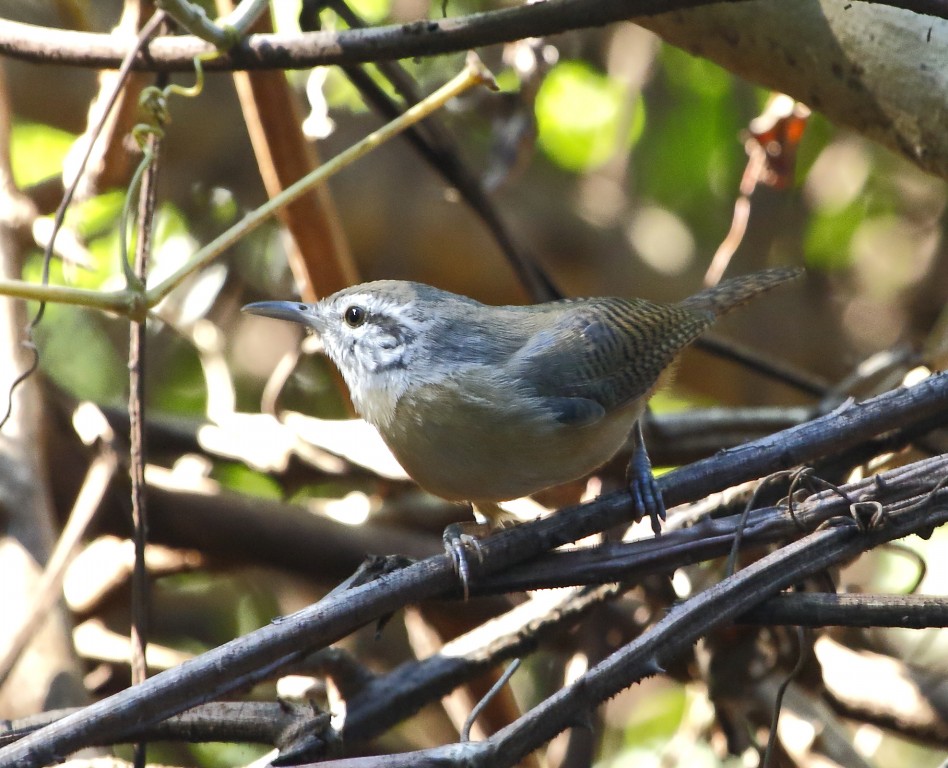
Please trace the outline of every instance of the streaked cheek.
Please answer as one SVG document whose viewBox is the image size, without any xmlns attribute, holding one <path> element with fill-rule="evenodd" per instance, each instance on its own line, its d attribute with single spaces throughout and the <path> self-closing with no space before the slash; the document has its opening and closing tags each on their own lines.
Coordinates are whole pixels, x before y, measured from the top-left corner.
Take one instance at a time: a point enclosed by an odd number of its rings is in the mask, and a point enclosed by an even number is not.
<svg viewBox="0 0 948 768">
<path fill-rule="evenodd" d="M 378 370 L 391 368 L 399 365 L 401 358 L 401 350 L 397 348 L 389 349 L 378 349 L 373 362 L 373 370 Z"/>
<path fill-rule="evenodd" d="M 372 372 L 400 367 L 405 353 L 405 347 L 396 336 L 385 334 L 376 338 L 372 346 L 371 355 L 367 355 L 366 365 Z"/>
</svg>

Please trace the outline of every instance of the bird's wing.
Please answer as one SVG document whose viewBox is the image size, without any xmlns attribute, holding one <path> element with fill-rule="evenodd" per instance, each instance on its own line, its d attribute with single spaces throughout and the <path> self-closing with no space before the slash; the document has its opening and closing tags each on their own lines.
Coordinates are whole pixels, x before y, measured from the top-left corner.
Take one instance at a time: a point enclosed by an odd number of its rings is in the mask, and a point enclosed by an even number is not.
<svg viewBox="0 0 948 768">
<path fill-rule="evenodd" d="M 713 314 L 673 305 L 662 305 L 639 299 L 604 298 L 551 305 L 549 312 L 557 318 L 532 335 L 509 361 L 520 380 L 538 397 L 546 399 L 561 422 L 573 424 L 592 423 L 610 411 L 647 394 L 678 352 L 713 322 Z"/>
</svg>

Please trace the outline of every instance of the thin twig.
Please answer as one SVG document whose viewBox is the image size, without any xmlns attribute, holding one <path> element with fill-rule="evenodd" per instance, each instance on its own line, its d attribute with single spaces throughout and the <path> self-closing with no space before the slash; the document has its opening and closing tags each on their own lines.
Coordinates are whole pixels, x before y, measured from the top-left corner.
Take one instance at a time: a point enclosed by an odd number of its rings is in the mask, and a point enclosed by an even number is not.
<svg viewBox="0 0 948 768">
<path fill-rule="evenodd" d="M 69 516 L 35 590 L 30 612 L 12 638 L 0 662 L 0 688 L 16 664 L 22 652 L 33 638 L 39 625 L 47 619 L 50 610 L 62 594 L 62 587 L 65 571 L 79 549 L 83 537 L 96 512 L 117 469 L 118 461 L 116 454 L 110 447 L 103 446 L 90 464 Z"/>
<path fill-rule="evenodd" d="M 489 703 L 506 684 L 521 665 L 521 661 L 519 658 L 513 660 L 507 667 L 503 673 L 476 705 L 472 709 L 461 730 L 459 737 L 461 742 L 466 742 L 470 740 L 470 733 L 474 723 Z"/>
<path fill-rule="evenodd" d="M 751 349 L 733 340 L 725 339 L 712 333 L 703 336 L 694 341 L 694 346 L 718 357 L 732 362 L 756 373 L 815 397 L 824 398 L 830 390 L 830 386 L 825 380 L 786 362 L 768 356 L 757 350 Z"/>
<path fill-rule="evenodd" d="M 248 215 L 194 254 L 180 269 L 144 294 L 130 289 L 108 292 L 54 285 L 40 285 L 18 280 L 0 280 L 0 295 L 83 306 L 111 311 L 139 321 L 186 278 L 209 263 L 247 234 L 256 229 L 283 207 L 399 133 L 443 106 L 453 98 L 476 85 L 492 85 L 493 79 L 474 56 L 461 73 L 401 116 L 364 138 L 289 187 L 282 193 Z"/>
<path fill-rule="evenodd" d="M 145 400 L 145 354 L 147 335 L 146 318 L 130 323 L 128 368 L 129 380 L 130 466 L 134 561 L 132 576 L 131 645 L 131 678 L 134 685 L 147 679 L 147 663 L 149 592 L 145 553 L 148 537 L 148 522 L 146 500 L 145 469 L 146 462 L 144 434 L 145 424 L 144 404 Z M 145 141 L 143 162 L 145 169 L 141 184 L 138 209 L 136 251 L 133 276 L 139 286 L 146 285 L 154 231 L 154 218 L 157 199 L 157 182 L 161 143 L 161 128 L 148 133 Z M 141 741 L 135 745 L 134 760 L 136 768 L 144 768 L 146 761 L 146 743 Z M 128 265 L 123 252 L 123 269 L 128 270 Z M 128 194 L 135 194 L 132 188 Z"/>
<path fill-rule="evenodd" d="M 770 768 L 774 753 L 778 732 L 779 721 L 784 697 L 789 686 L 802 670 L 805 662 L 809 656 L 809 645 L 806 641 L 808 634 L 804 628 L 796 626 L 797 646 L 797 659 L 792 670 L 786 675 L 779 685 L 773 706 L 773 713 L 767 743 L 762 760 L 762 768 Z"/>
<path fill-rule="evenodd" d="M 164 12 L 157 11 L 140 31 L 135 44 L 126 54 L 122 61 L 112 90 L 96 124 L 90 132 L 87 146 L 76 169 L 73 181 L 66 189 L 54 217 L 53 227 L 45 246 L 41 276 L 41 286 L 48 288 L 50 268 L 56 238 L 63 225 L 66 213 L 78 187 L 96 142 L 106 124 L 131 71 L 134 60 L 165 18 Z M 47 300 L 55 300 L 54 294 L 39 298 L 39 307 L 26 329 L 26 337 L 20 344 L 32 354 L 32 362 L 10 385 L 6 412 L 0 420 L 1 430 L 12 413 L 14 391 L 19 385 L 33 374 L 39 364 L 39 353 L 32 339 L 33 331 L 43 319 Z"/>
<path fill-rule="evenodd" d="M 202 6 L 185 0 L 157 0 L 156 4 L 171 16 L 183 27 L 193 34 L 211 43 L 220 50 L 227 50 L 237 43 L 267 6 L 266 0 L 243 0 L 235 10 L 215 22 L 209 20 Z"/>
</svg>

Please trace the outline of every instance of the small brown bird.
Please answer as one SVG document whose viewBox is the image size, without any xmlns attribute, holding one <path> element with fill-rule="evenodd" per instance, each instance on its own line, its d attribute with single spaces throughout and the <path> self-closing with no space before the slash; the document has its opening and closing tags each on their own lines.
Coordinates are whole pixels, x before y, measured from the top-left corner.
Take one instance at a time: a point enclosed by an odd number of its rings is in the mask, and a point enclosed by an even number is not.
<svg viewBox="0 0 948 768">
<path fill-rule="evenodd" d="M 499 503 L 585 476 L 606 462 L 622 447 L 678 353 L 724 313 L 803 273 L 798 268 L 775 268 L 733 278 L 673 305 L 639 299 L 613 298 L 570 299 L 529 306 L 491 306 L 420 283 L 380 281 L 349 287 L 313 304 L 277 301 L 255 303 L 243 308 L 249 313 L 297 322 L 321 336 L 325 351 L 344 376 L 357 412 L 377 429 L 405 470 L 425 489 L 448 500 L 468 501 L 487 514 Z M 638 445 L 630 469 L 633 495 L 639 516 L 649 515 L 657 533 L 665 511 L 637 428 Z M 466 580 L 463 550 L 456 540 L 447 542 Z"/>
</svg>

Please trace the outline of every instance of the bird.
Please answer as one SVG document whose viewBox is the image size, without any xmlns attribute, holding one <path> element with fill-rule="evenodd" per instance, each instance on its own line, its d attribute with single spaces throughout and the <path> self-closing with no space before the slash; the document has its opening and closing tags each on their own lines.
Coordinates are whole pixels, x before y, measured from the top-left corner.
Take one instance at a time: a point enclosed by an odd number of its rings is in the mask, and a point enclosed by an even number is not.
<svg viewBox="0 0 948 768">
<path fill-rule="evenodd" d="M 263 300 L 243 307 L 246 313 L 298 323 L 321 338 L 323 350 L 342 374 L 356 412 L 376 428 L 404 469 L 421 487 L 447 500 L 471 503 L 480 514 L 496 520 L 498 504 L 587 476 L 608 461 L 633 437 L 634 447 L 629 474 L 636 520 L 648 515 L 657 535 L 666 513 L 642 439 L 640 421 L 650 397 L 670 378 L 680 352 L 725 313 L 803 273 L 798 267 L 775 267 L 732 278 L 676 303 L 659 303 L 640 298 L 605 297 L 571 298 L 531 305 L 492 306 L 415 281 L 379 280 L 348 287 L 314 303 Z M 454 561 L 467 596 L 469 572 L 464 548 L 478 550 L 476 543 L 453 527 L 445 533 L 445 546 Z"/>
</svg>

